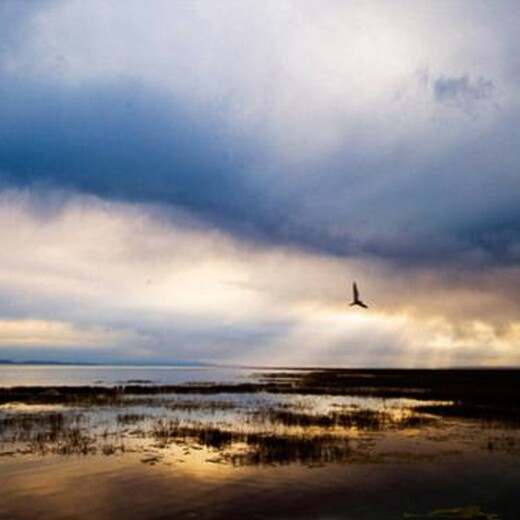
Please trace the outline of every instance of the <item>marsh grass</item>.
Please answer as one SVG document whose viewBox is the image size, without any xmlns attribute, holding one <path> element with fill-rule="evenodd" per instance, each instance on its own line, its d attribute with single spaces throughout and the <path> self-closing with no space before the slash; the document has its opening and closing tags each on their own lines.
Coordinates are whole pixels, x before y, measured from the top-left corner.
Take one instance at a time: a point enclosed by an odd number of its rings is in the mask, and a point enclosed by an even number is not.
<svg viewBox="0 0 520 520">
<path fill-rule="evenodd" d="M 444 417 L 452 417 L 482 419 L 490 421 L 503 421 L 516 424 L 520 423 L 520 371 L 515 369 L 493 370 L 470 369 L 466 370 L 405 370 L 393 369 L 367 370 L 345 369 L 322 369 L 310 371 L 280 372 L 260 375 L 254 382 L 233 384 L 205 383 L 178 385 L 150 385 L 144 380 L 128 381 L 124 384 L 113 387 L 89 386 L 67 387 L 22 387 L 0 388 L 0 404 L 19 402 L 30 404 L 60 404 L 87 407 L 105 406 L 110 407 L 131 406 L 141 400 L 144 406 L 146 401 L 152 406 L 153 396 L 170 394 L 187 395 L 248 394 L 262 392 L 281 394 L 347 396 L 386 398 L 411 398 L 426 401 L 451 401 L 452 405 L 425 408 L 421 411 Z M 171 409 L 184 407 L 193 409 L 197 406 L 202 409 L 205 405 L 201 399 L 198 405 L 184 405 L 179 403 L 169 403 Z"/>
<path fill-rule="evenodd" d="M 113 406 L 121 403 L 123 394 L 117 388 L 99 387 L 13 387 L 11 388 L 0 388 L 0 404 L 11 403 L 40 404 L 62 404 L 66 405 L 91 407 L 92 406 Z"/>
<path fill-rule="evenodd" d="M 50 430 L 57 430 L 62 428 L 66 420 L 64 412 L 51 412 L 49 413 L 12 413 L 6 416 L 0 418 L 0 434 L 12 434 L 22 436 L 28 434 L 38 428 L 46 428 Z"/>
<path fill-rule="evenodd" d="M 49 449 L 53 452 L 58 454 L 67 455 L 75 454 L 86 455 L 91 454 L 96 452 L 95 443 L 96 442 L 95 438 L 89 435 L 82 429 L 78 427 L 69 428 L 63 429 L 57 439 L 43 439 L 42 449 Z"/>
<path fill-rule="evenodd" d="M 286 410 L 262 410 L 250 412 L 252 419 L 262 423 L 280 424 L 289 427 L 309 428 L 313 427 L 326 428 L 340 428 L 373 431 L 379 431 L 393 429 L 402 429 L 423 427 L 437 422 L 436 418 L 412 411 L 408 414 L 402 415 L 396 415 L 388 411 L 367 409 L 358 409 L 354 408 L 344 412 L 332 412 L 328 414 L 321 414 L 299 413 Z"/>
<path fill-rule="evenodd" d="M 123 414 L 118 414 L 116 418 L 117 425 L 133 425 L 138 423 L 144 421 L 151 416 L 145 414 L 129 413 Z"/>
<path fill-rule="evenodd" d="M 162 405 L 169 410 L 176 411 L 176 410 L 185 411 L 210 411 L 230 410 L 237 409 L 241 407 L 240 403 L 219 400 L 215 401 L 202 401 L 191 400 L 187 401 L 167 401 Z"/>
<path fill-rule="evenodd" d="M 294 434 L 266 432 L 252 432 L 236 429 L 232 430 L 200 424 L 196 425 L 185 425 L 177 421 L 169 421 L 159 420 L 154 424 L 151 434 L 162 448 L 171 443 L 181 443 L 185 444 L 194 443 L 220 452 L 221 460 L 237 465 L 253 464 L 258 465 L 287 464 L 297 462 L 302 464 L 335 462 L 344 461 L 353 453 L 347 436 Z"/>
<path fill-rule="evenodd" d="M 373 435 L 395 430 L 419 429 L 435 425 L 443 426 L 443 417 L 474 418 L 489 425 L 505 421 L 514 427 L 520 420 L 520 392 L 517 387 L 519 371 L 488 371 L 318 370 L 266 375 L 252 383 L 230 384 L 206 384 L 155 386 L 142 382 L 113 387 L 26 387 L 0 388 L 0 403 L 8 404 L 9 413 L 0 412 L 0 443 L 27 443 L 30 450 L 40 453 L 80 454 L 99 453 L 111 455 L 125 450 L 123 438 L 132 438 L 144 445 L 150 441 L 162 447 L 174 443 L 192 443 L 217 451 L 225 460 L 238 464 L 247 463 L 272 464 L 293 462 L 316 463 L 346 460 L 351 454 L 352 446 L 348 439 L 354 431 Z M 337 398 L 333 396 L 402 397 L 422 400 L 425 404 L 412 408 L 384 408 L 378 409 L 350 406 L 317 413 L 328 408 L 318 403 Z M 62 405 L 65 411 L 30 413 L 16 409 L 17 403 L 28 405 Z M 488 438 L 487 450 L 517 449 L 504 441 Z M 288 394 L 278 398 L 259 396 L 249 399 L 245 396 L 259 392 L 270 394 Z M 111 435 L 100 433 L 102 427 L 116 429 Z M 222 394 L 239 394 L 235 400 Z M 224 417 L 228 424 L 215 422 Z"/>
<path fill-rule="evenodd" d="M 243 439 L 243 434 L 239 431 L 227 430 L 212 426 L 205 425 L 200 423 L 188 425 L 184 424 L 177 420 L 167 420 L 160 419 L 154 423 L 151 431 L 151 435 L 160 445 L 164 446 L 172 442 L 180 442 L 192 441 L 204 446 L 217 449 L 221 449 L 229 446 L 234 442 L 238 442 Z"/>
<path fill-rule="evenodd" d="M 427 519 L 446 520 L 500 520 L 497 514 L 487 513 L 481 510 L 481 508 L 477 506 L 468 506 L 466 507 L 447 509 L 438 509 L 423 514 L 407 513 L 402 514 L 404 519 L 427 520 Z"/>
<path fill-rule="evenodd" d="M 457 402 L 451 404 L 425 405 L 417 407 L 417 411 L 448 418 L 469 419 L 479 420 L 485 426 L 491 427 L 498 424 L 503 425 L 510 425 L 514 427 L 520 425 L 520 402 L 518 406 L 499 406 L 501 405 L 492 406 L 481 404 Z"/>
<path fill-rule="evenodd" d="M 0 419 L 0 437 L 3 443 L 19 444 L 24 443 L 28 452 L 43 454 L 49 453 L 64 454 L 88 454 L 94 451 L 95 438 L 87 433 L 87 430 L 79 425 L 83 419 L 82 414 L 50 412 L 52 413 L 12 414 Z"/>
<path fill-rule="evenodd" d="M 320 435 L 309 436 L 305 435 L 261 434 L 248 434 L 245 441 L 249 449 L 244 452 L 230 453 L 227 458 L 235 465 L 278 465 L 294 463 L 307 464 L 322 464 L 336 462 L 343 462 L 349 459 L 353 454 L 348 438 L 344 436 Z"/>
</svg>

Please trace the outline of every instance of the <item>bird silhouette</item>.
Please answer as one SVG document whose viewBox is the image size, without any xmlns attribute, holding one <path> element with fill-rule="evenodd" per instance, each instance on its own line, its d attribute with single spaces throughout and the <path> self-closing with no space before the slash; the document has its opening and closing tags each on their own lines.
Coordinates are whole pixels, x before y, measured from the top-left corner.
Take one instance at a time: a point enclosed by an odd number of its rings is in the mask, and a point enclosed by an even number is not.
<svg viewBox="0 0 520 520">
<path fill-rule="evenodd" d="M 353 285 L 353 302 L 349 304 L 351 305 L 349 306 L 359 306 L 363 308 L 368 309 L 368 307 L 363 301 L 359 299 L 359 293 L 356 282 L 354 282 Z"/>
</svg>

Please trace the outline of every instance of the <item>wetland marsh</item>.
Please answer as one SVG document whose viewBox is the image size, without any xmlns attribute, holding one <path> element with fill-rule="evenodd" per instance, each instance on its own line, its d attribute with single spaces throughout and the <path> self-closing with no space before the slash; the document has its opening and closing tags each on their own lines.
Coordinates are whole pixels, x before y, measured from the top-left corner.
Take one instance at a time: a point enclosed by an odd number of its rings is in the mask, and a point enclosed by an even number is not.
<svg viewBox="0 0 520 520">
<path fill-rule="evenodd" d="M 511 370 L 241 370 L 218 370 L 218 376 L 210 369 L 167 373 L 146 368 L 148 374 L 113 369 L 109 382 L 98 380 L 99 370 L 93 368 L 90 382 L 83 367 L 79 384 L 52 385 L 40 377 L 38 385 L 2 385 L 0 389 L 0 483 L 4 492 L 0 507 L 0 518 L 109 518 L 115 515 L 130 518 L 324 518 L 371 519 L 432 518 L 517 519 L 520 508 L 517 490 L 520 481 L 520 406 L 519 371 Z"/>
</svg>

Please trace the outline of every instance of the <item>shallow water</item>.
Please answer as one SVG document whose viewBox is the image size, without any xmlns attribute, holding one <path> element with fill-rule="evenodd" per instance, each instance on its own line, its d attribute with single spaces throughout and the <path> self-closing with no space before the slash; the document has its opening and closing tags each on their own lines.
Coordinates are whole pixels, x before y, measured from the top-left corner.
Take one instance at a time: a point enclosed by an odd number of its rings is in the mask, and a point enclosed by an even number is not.
<svg viewBox="0 0 520 520">
<path fill-rule="evenodd" d="M 238 382 L 249 378 L 253 375 L 262 372 L 261 370 L 229 367 L 185 367 L 165 366 L 151 367 L 129 366 L 95 366 L 65 365 L 8 365 L 0 365 L 0 387 L 15 386 L 67 386 L 100 385 L 104 386 L 139 383 L 162 385 L 167 384 L 183 384 L 193 382 Z"/>
<path fill-rule="evenodd" d="M 218 384 L 209 393 L 128 393 L 110 401 L 96 401 L 95 391 L 88 401 L 46 402 L 6 402 L 0 406 L 0 518 L 40 519 L 73 518 L 208 518 L 403 519 L 407 513 L 425 514 L 422 518 L 472 518 L 476 520 L 515 520 L 520 517 L 520 435 L 519 423 L 448 417 L 423 412 L 421 406 L 433 407 L 451 403 L 405 397 L 389 398 L 369 396 L 271 392 L 265 390 L 246 393 L 220 391 Z M 131 381 L 192 382 L 196 372 L 203 382 L 241 382 L 258 379 L 256 370 L 169 370 L 146 368 L 143 372 L 117 368 L 86 367 L 89 379 L 82 376 L 82 369 L 58 367 L 63 379 L 71 384 L 86 383 L 104 371 L 107 382 Z M 27 381 L 50 381 L 49 371 L 42 369 L 38 380 L 24 374 Z M 462 516 L 470 505 L 487 515 Z M 440 509 L 451 509 L 452 516 L 430 516 Z M 49 395 L 54 398 L 59 388 L 49 388 Z M 463 513 L 453 517 L 454 508 Z"/>
<path fill-rule="evenodd" d="M 141 463 L 138 456 L 130 454 L 124 457 L 52 457 L 4 463 L 2 467 L 2 498 L 0 505 L 0 518 L 62 519 L 123 518 L 312 518 L 361 520 L 402 518 L 404 512 L 418 512 L 478 503 L 483 510 L 499 513 L 501 519 L 518 519 L 518 498 L 519 466 L 508 459 L 471 454 L 448 458 L 434 463 L 396 462 L 373 464 L 357 463 L 310 468 L 297 466 L 267 467 L 234 467 L 202 463 L 151 466 Z"/>
</svg>

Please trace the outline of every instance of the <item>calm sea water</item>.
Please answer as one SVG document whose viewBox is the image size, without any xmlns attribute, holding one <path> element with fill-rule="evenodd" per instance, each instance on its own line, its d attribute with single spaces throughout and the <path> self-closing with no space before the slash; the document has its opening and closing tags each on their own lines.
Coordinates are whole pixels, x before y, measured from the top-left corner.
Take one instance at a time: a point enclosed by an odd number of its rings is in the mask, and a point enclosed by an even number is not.
<svg viewBox="0 0 520 520">
<path fill-rule="evenodd" d="M 87 385 L 110 386 L 135 383 L 142 383 L 154 385 L 197 383 L 205 382 L 230 383 L 244 382 L 267 370 L 226 367 L 197 367 L 151 366 L 144 367 L 136 366 L 112 366 L 36 365 L 0 365 L 0 386 L 6 387 L 13 386 L 78 386 Z M 270 368 L 268 372 L 276 371 Z"/>
</svg>

